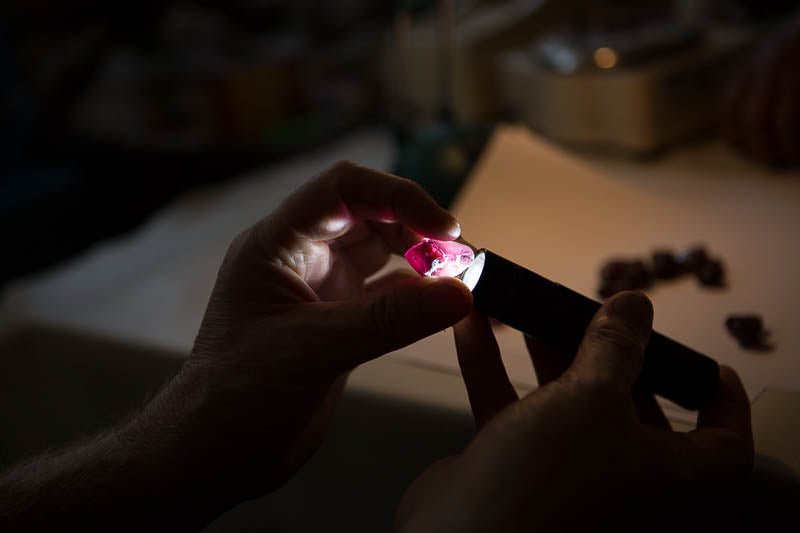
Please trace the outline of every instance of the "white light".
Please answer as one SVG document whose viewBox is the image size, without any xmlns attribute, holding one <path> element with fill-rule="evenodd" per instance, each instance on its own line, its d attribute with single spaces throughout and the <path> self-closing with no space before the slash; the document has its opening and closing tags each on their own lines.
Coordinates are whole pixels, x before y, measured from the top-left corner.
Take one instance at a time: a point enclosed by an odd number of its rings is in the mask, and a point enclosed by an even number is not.
<svg viewBox="0 0 800 533">
<path fill-rule="evenodd" d="M 463 272 L 461 279 L 468 287 L 470 291 L 473 291 L 481 276 L 485 262 L 485 252 L 480 252 L 474 259 L 470 266 Z"/>
</svg>

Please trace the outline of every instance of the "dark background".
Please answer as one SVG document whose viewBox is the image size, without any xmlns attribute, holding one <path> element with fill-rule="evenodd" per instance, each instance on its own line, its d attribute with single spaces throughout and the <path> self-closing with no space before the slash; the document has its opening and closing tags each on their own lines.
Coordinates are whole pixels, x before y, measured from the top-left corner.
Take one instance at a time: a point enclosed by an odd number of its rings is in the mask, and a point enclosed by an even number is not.
<svg viewBox="0 0 800 533">
<path fill-rule="evenodd" d="M 348 1 L 199 0 L 187 1 L 11 0 L 0 5 L 0 236 L 5 250 L 0 267 L 0 287 L 11 278 L 33 272 L 72 255 L 97 240 L 129 230 L 179 192 L 196 185 L 231 178 L 245 170 L 317 146 L 353 128 L 376 121 L 391 124 L 401 149 L 414 142 L 415 131 L 401 118 L 389 116 L 381 80 L 381 52 L 398 12 L 420 17 L 436 9 L 435 3 L 427 0 L 398 2 Z M 627 1 L 587 2 L 572 0 L 580 19 L 629 22 L 649 11 L 663 9 L 670 1 L 643 3 Z M 736 1 L 741 16 L 759 16 L 795 6 L 793 1 L 754 2 Z M 460 136 L 474 162 L 491 124 Z M 436 198 L 446 205 L 454 191 L 447 191 Z"/>
</svg>

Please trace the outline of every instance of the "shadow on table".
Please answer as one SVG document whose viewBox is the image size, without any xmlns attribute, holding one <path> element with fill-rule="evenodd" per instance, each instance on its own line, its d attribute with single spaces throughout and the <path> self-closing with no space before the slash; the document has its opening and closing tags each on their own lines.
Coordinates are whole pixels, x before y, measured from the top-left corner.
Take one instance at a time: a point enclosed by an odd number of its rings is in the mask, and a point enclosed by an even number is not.
<svg viewBox="0 0 800 533">
<path fill-rule="evenodd" d="M 335 421 L 320 450 L 295 478 L 278 491 L 266 497 L 241 504 L 209 525 L 206 531 L 330 531 L 390 531 L 396 505 L 406 487 L 428 465 L 463 448 L 475 430 L 471 414 L 346 390 L 338 407 Z M 13 332 L 0 343 L 0 449 L 0 470 L 22 457 L 58 447 L 118 422 L 162 386 L 183 362 L 180 356 L 95 338 L 44 329 L 24 329 Z"/>
<path fill-rule="evenodd" d="M 320 450 L 295 478 L 273 494 L 241 504 L 207 526 L 205 532 L 230 531 L 313 532 L 334 530 L 353 531 L 390 531 L 397 503 L 405 489 L 423 469 L 445 456 L 460 452 L 472 436 L 474 429 L 471 414 L 346 389 L 338 408 L 334 423 Z M 116 423 L 151 396 L 179 368 L 183 360 L 180 355 L 42 328 L 28 328 L 11 332 L 0 343 L 0 469 L 25 456 L 52 449 Z M 788 519 L 797 522 L 800 483 L 787 466 L 759 454 L 752 482 L 743 488 L 724 488 L 698 497 L 691 506 L 697 505 L 705 516 L 699 518 L 664 500 L 654 501 L 657 512 L 646 511 L 649 531 L 670 524 L 684 528 L 731 525 L 761 529 L 765 524 Z"/>
</svg>

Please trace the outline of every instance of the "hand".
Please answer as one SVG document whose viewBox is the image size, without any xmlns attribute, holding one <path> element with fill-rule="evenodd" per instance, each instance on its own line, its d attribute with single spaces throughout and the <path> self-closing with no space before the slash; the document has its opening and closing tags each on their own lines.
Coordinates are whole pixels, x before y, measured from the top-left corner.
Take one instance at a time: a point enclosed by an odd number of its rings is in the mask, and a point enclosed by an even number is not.
<svg viewBox="0 0 800 533">
<path fill-rule="evenodd" d="M 673 433 L 653 396 L 633 394 L 633 385 L 642 369 L 644 348 L 650 336 L 653 310 L 649 300 L 640 293 L 624 292 L 611 299 L 596 314 L 571 365 L 531 339 L 527 339 L 541 387 L 519 400 L 503 367 L 500 354 L 487 320 L 474 312 L 454 328 L 459 361 L 479 433 L 461 455 L 443 460 L 423 473 L 407 491 L 397 513 L 397 530 L 462 532 L 495 531 L 603 530 L 603 525 L 634 526 L 636 518 L 647 517 L 648 530 L 667 514 L 660 508 L 663 494 L 690 494 L 712 482 L 723 483 L 739 479 L 752 471 L 753 446 L 748 399 L 734 371 L 722 366 L 719 390 L 714 402 L 699 413 L 698 429 L 690 433 Z M 649 515 L 641 505 L 648 503 L 656 515 Z"/>
<path fill-rule="evenodd" d="M 758 49 L 749 64 L 738 75 L 728 91 L 724 103 L 722 122 L 724 132 L 733 144 L 746 153 L 769 164 L 782 165 L 800 163 L 800 69 L 796 68 L 800 60 L 800 17 L 796 17 L 787 24 L 773 33 L 769 40 Z"/>
<path fill-rule="evenodd" d="M 458 280 L 395 275 L 365 287 L 365 279 L 385 265 L 391 253 L 402 253 L 422 236 L 451 241 L 461 233 L 458 223 L 413 182 L 349 163 L 339 163 L 297 191 L 273 213 L 239 235 L 230 247 L 222 265 L 190 359 L 164 393 L 147 409 L 138 425 L 157 442 L 173 439 L 163 433 L 179 434 L 180 462 L 194 485 L 212 486 L 231 504 L 276 488 L 296 472 L 319 446 L 349 371 L 362 363 L 416 341 L 452 325 L 467 315 L 472 306 L 471 292 Z"/>
</svg>

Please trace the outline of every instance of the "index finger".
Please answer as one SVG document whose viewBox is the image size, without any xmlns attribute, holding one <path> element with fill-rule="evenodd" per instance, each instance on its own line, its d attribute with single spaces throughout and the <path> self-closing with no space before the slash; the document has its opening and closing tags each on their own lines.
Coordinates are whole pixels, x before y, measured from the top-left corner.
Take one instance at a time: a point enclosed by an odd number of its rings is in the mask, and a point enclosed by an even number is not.
<svg viewBox="0 0 800 533">
<path fill-rule="evenodd" d="M 459 366 L 464 380 L 477 428 L 479 429 L 496 414 L 510 404 L 518 400 L 518 396 L 509 378 L 503 363 L 499 347 L 487 318 L 474 310 L 453 328 Z"/>
<path fill-rule="evenodd" d="M 409 180 L 380 171 L 343 161 L 335 164 L 291 195 L 276 211 L 271 218 L 271 223 L 277 223 L 285 231 L 316 241 L 330 240 L 343 235 L 359 220 L 395 223 L 421 236 L 450 241 L 460 236 L 460 226 L 452 216 L 442 208 L 417 184 Z"/>
</svg>

